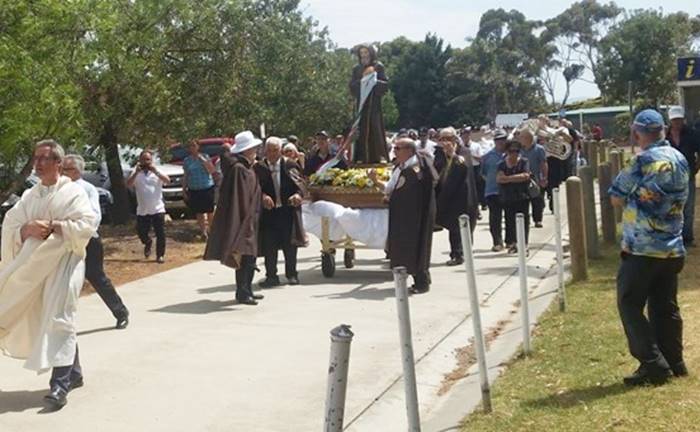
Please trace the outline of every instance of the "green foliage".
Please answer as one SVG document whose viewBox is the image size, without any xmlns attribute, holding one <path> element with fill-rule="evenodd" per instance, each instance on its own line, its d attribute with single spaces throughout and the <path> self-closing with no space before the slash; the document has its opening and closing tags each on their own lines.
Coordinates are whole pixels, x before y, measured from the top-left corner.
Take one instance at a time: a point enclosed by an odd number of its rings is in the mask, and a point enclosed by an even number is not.
<svg viewBox="0 0 700 432">
<path fill-rule="evenodd" d="M 630 127 L 633 121 L 631 112 L 625 112 L 616 115 L 614 119 L 614 128 L 613 133 L 615 137 L 625 137 L 629 136 L 630 132 Z"/>
<path fill-rule="evenodd" d="M 685 12 L 666 15 L 654 10 L 639 10 L 633 12 L 624 20 L 613 27 L 600 43 L 600 59 L 598 64 L 597 81 L 607 102 L 612 103 L 626 102 L 628 98 L 628 83 L 632 83 L 633 99 L 643 99 L 645 104 L 676 103 L 676 58 L 690 53 L 693 35 L 697 30 L 698 19 L 691 19 Z"/>
</svg>

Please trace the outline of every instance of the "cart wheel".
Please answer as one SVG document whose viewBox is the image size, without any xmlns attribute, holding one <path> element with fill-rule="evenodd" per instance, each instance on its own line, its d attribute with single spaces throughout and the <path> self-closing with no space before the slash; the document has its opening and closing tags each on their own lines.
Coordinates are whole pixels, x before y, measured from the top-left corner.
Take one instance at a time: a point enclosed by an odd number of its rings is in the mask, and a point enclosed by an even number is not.
<svg viewBox="0 0 700 432">
<path fill-rule="evenodd" d="M 344 262 L 345 268 L 350 269 L 354 267 L 355 255 L 355 250 L 353 249 L 346 249 L 344 253 Z"/>
<path fill-rule="evenodd" d="M 334 276 L 336 267 L 335 259 L 334 255 L 327 253 L 322 253 L 322 273 L 325 277 L 330 278 Z"/>
</svg>

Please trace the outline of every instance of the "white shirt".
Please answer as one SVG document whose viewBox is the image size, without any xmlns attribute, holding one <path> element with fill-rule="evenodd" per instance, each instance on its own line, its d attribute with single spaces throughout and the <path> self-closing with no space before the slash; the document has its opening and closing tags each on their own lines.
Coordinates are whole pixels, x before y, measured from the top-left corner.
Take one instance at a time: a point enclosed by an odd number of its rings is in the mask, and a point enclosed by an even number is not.
<svg viewBox="0 0 700 432">
<path fill-rule="evenodd" d="M 483 155 L 481 146 L 479 142 L 472 141 L 470 140 L 468 144 L 468 148 L 472 157 L 472 166 L 480 166 L 480 159 Z"/>
<path fill-rule="evenodd" d="M 99 228 L 101 221 L 101 207 L 99 201 L 99 194 L 97 190 L 93 185 L 81 178 L 74 182 L 79 185 L 84 189 L 87 194 L 90 204 L 92 210 L 96 217 L 95 228 L 95 234 L 92 236 L 95 238 L 99 237 L 97 230 Z"/>
<path fill-rule="evenodd" d="M 273 185 L 275 190 L 275 197 L 271 197 L 275 200 L 275 207 L 277 208 L 282 206 L 281 199 L 281 162 L 282 158 L 280 157 L 275 164 L 271 164 L 268 162 L 269 169 L 270 169 L 273 181 Z"/>
<path fill-rule="evenodd" d="M 433 141 L 428 139 L 426 142 L 425 147 L 420 140 L 416 142 L 417 150 L 418 151 L 431 157 L 432 158 L 434 158 L 434 154 L 435 148 L 437 145 L 437 143 Z"/>
<path fill-rule="evenodd" d="M 134 183 L 137 200 L 137 216 L 142 216 L 159 214 L 165 212 L 165 207 L 162 192 L 163 181 L 155 174 L 150 170 L 146 172 L 142 171 L 137 174 Z"/>
</svg>

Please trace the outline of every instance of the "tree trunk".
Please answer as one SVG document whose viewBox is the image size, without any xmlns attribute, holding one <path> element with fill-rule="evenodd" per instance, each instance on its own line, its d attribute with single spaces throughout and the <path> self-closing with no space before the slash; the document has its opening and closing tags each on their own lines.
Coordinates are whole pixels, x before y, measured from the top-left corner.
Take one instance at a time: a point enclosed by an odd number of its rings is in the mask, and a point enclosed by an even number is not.
<svg viewBox="0 0 700 432">
<path fill-rule="evenodd" d="M 33 167 L 33 159 L 34 158 L 30 157 L 21 170 L 16 176 L 14 180 L 10 184 L 8 188 L 4 190 L 0 190 L 0 204 L 5 202 L 12 194 L 19 190 L 31 172 Z"/>
<path fill-rule="evenodd" d="M 112 219 L 114 224 L 125 224 L 129 221 L 130 215 L 129 210 L 130 206 L 128 192 L 127 190 L 118 150 L 117 136 L 112 123 L 108 121 L 104 123 L 99 143 L 104 148 L 106 161 L 111 184 L 111 191 L 114 202 L 112 209 Z"/>
</svg>

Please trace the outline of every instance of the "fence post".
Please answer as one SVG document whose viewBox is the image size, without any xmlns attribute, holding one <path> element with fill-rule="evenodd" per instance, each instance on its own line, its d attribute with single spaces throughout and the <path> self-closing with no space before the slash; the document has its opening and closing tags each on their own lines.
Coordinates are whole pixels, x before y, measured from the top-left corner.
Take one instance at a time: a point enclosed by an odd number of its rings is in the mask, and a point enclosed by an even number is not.
<svg viewBox="0 0 700 432">
<path fill-rule="evenodd" d="M 517 245 L 520 283 L 521 305 L 521 313 L 523 332 L 523 351 L 526 356 L 531 353 L 530 336 L 529 304 L 528 297 L 529 297 L 527 279 L 527 265 L 526 261 L 527 249 L 527 244 L 525 231 L 524 214 L 518 213 L 516 217 L 516 223 Z"/>
<path fill-rule="evenodd" d="M 559 308 L 562 313 L 566 310 L 566 297 L 564 275 L 563 250 L 562 228 L 560 200 L 560 192 L 559 188 L 554 188 L 552 192 L 553 198 L 555 225 L 556 255 L 557 261 L 558 292 Z"/>
<path fill-rule="evenodd" d="M 598 143 L 594 141 L 590 141 L 588 149 L 588 166 L 592 168 L 592 173 L 596 173 L 598 164 Z"/>
<path fill-rule="evenodd" d="M 616 151 L 611 153 L 611 180 L 614 182 L 621 169 L 622 165 L 622 159 L 623 155 L 620 151 Z M 620 223 L 622 219 L 622 209 L 618 207 L 614 207 L 614 217 L 616 223 Z"/>
<path fill-rule="evenodd" d="M 588 265 L 586 248 L 585 219 L 584 215 L 582 185 L 581 179 L 577 177 L 569 177 L 566 182 L 567 217 L 568 221 L 571 261 L 572 276 L 575 281 L 587 279 L 587 269 Z"/>
<path fill-rule="evenodd" d="M 595 202 L 594 183 L 592 167 L 586 166 L 578 168 L 578 176 L 581 180 L 582 184 L 582 188 L 584 211 L 584 218 L 586 234 L 587 255 L 589 259 L 596 258 L 599 256 L 599 248 L 597 222 Z"/>
<path fill-rule="evenodd" d="M 344 411 L 347 387 L 349 363 L 350 346 L 354 335 L 349 326 L 344 324 L 335 328 L 330 331 L 331 344 L 331 349 L 328 373 L 327 393 L 325 407 L 325 419 L 324 432 L 342 432 L 343 428 Z"/>
<path fill-rule="evenodd" d="M 465 215 L 461 215 L 459 218 L 462 242 L 465 260 L 465 267 L 468 285 L 475 344 L 478 365 L 479 369 L 483 408 L 486 413 L 492 412 L 492 407 L 486 357 L 486 352 L 481 321 L 479 299 L 475 274 L 475 268 L 473 258 L 471 231 L 469 222 L 469 218 Z"/>
<path fill-rule="evenodd" d="M 616 241 L 616 226 L 614 208 L 610 200 L 608 191 L 612 183 L 611 170 L 611 162 L 607 162 L 599 166 L 599 173 L 598 177 L 599 181 L 599 191 L 601 215 L 601 222 L 604 242 L 608 244 L 614 244 Z"/>
<path fill-rule="evenodd" d="M 412 336 L 409 303 L 407 288 L 407 271 L 405 267 L 395 267 L 393 271 L 398 314 L 403 367 L 403 371 L 408 425 L 408 432 L 420 432 L 420 422 L 416 380 L 414 355 L 412 343 Z"/>
</svg>

